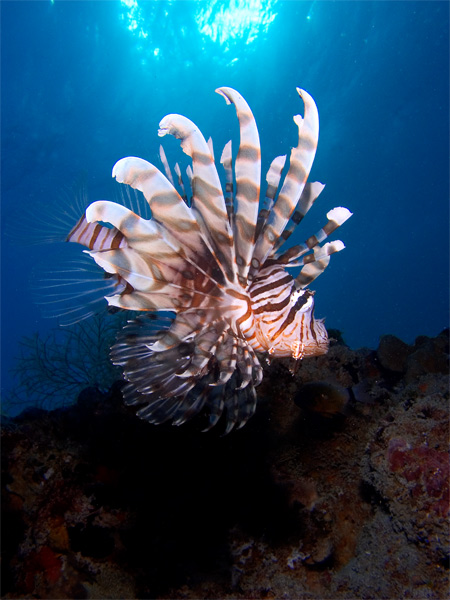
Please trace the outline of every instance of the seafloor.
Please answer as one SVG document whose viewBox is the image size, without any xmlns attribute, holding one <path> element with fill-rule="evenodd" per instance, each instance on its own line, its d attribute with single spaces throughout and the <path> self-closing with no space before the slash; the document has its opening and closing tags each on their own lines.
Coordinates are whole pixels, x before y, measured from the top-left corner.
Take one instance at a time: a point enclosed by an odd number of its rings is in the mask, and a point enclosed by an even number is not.
<svg viewBox="0 0 450 600">
<path fill-rule="evenodd" d="M 136 418 L 132 410 L 123 407 L 118 384 L 107 395 L 90 388 L 83 392 L 74 406 L 49 412 L 34 410 L 2 423 L 3 592 L 3 598 L 309 598 L 449 598 L 449 520 L 448 330 L 435 338 L 419 337 L 412 347 L 392 336 L 382 337 L 378 350 L 353 350 L 336 342 L 326 356 L 303 360 L 295 377 L 290 374 L 286 362 L 274 360 L 257 392 L 260 400 L 257 413 L 244 428 L 221 438 L 220 429 L 201 434 L 202 419 L 180 427 L 153 426 Z M 311 399 L 302 407 L 301 387 L 310 382 L 329 382 L 337 397 Z M 346 402 L 344 388 L 352 388 L 355 397 Z"/>
</svg>

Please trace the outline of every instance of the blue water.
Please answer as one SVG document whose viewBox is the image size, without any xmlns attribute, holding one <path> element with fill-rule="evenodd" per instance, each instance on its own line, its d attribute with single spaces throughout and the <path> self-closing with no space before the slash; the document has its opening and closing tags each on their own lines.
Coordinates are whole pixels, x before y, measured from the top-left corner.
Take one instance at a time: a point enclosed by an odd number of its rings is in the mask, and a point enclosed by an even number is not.
<svg viewBox="0 0 450 600">
<path fill-rule="evenodd" d="M 311 178 L 327 183 L 325 191 L 302 224 L 298 242 L 317 230 L 329 209 L 343 204 L 355 214 L 338 232 L 347 249 L 332 258 L 330 267 L 312 286 L 316 291 L 316 316 L 326 317 L 327 327 L 341 329 L 348 345 L 377 347 L 379 336 L 390 332 L 411 343 L 418 334 L 435 335 L 448 325 L 449 59 L 449 2 L 303 2 L 132 1 L 57 1 L 1 2 L 2 86 L 2 167 L 1 178 L 2 230 L 25 223 L 36 207 L 49 221 L 55 202 L 67 202 L 61 191 L 84 177 L 91 200 L 110 197 L 112 165 L 120 158 L 133 154 L 159 164 L 157 127 L 161 118 L 172 111 L 190 117 L 215 144 L 216 156 L 237 126 L 234 112 L 213 90 L 221 85 L 235 87 L 247 99 L 257 119 L 261 140 L 264 173 L 273 158 L 296 144 L 296 128 L 291 117 L 303 109 L 294 87 L 302 86 L 316 98 L 321 120 L 321 135 Z M 50 267 L 59 249 L 26 245 L 22 239 L 2 237 L 2 394 L 12 388 L 10 373 L 21 336 L 47 332 L 55 323 L 43 319 L 30 294 L 30 278 L 42 263 Z M 176 158 L 177 143 L 164 138 L 169 153 Z"/>
</svg>

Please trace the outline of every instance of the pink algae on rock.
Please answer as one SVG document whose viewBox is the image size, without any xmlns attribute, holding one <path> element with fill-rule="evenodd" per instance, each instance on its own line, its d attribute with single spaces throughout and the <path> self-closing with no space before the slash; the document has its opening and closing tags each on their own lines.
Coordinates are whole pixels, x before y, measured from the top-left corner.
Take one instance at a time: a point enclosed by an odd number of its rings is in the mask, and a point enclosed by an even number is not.
<svg viewBox="0 0 450 600">
<path fill-rule="evenodd" d="M 412 489 L 412 496 L 417 497 L 424 493 L 437 501 L 430 503 L 430 510 L 443 517 L 449 513 L 449 479 L 450 471 L 448 454 L 443 451 L 431 448 L 426 445 L 411 447 L 405 440 L 394 438 L 390 440 L 387 452 L 390 470 L 400 474 L 409 482 L 415 482 L 416 486 Z"/>
</svg>

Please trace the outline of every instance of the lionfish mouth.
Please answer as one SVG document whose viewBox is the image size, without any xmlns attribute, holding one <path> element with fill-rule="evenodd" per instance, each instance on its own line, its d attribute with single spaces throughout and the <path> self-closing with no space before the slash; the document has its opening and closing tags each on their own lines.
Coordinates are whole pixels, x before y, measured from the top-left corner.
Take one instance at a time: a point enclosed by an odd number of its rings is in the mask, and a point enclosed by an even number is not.
<svg viewBox="0 0 450 600">
<path fill-rule="evenodd" d="M 160 121 L 158 136 L 169 134 L 180 140 L 182 149 L 193 160 L 184 177 L 178 164 L 174 166 L 175 178 L 161 147 L 161 154 L 165 175 L 155 166 L 141 158 L 129 157 L 118 160 L 112 171 L 116 180 L 142 193 L 151 211 L 151 218 L 144 218 L 122 205 L 106 201 L 92 202 L 66 240 L 82 244 L 97 265 L 109 275 L 112 294 L 105 298 L 110 306 L 144 313 L 126 325 L 111 352 L 113 363 L 121 366 L 127 383 L 123 390 L 125 403 L 136 406 L 138 416 L 152 423 L 171 422 L 178 426 L 207 407 L 209 414 L 208 429 L 216 424 L 224 413 L 226 433 L 245 424 L 257 408 L 255 388 L 262 380 L 261 356 L 290 356 L 297 362 L 304 357 L 325 354 L 328 348 L 327 333 L 322 321 L 314 319 L 314 298 L 307 286 L 326 269 L 332 254 L 345 248 L 341 241 L 323 242 L 352 215 L 347 208 L 338 207 L 328 212 L 325 226 L 303 242 L 286 249 L 285 244 L 323 189 L 324 184 L 307 181 L 317 147 L 319 127 L 318 111 L 313 99 L 305 90 L 296 89 L 304 103 L 304 117 L 293 116 L 298 132 L 298 144 L 290 152 L 287 171 L 281 182 L 287 156 L 278 156 L 272 162 L 266 176 L 265 196 L 260 204 L 261 167 L 259 135 L 253 114 L 244 98 L 232 88 L 224 87 L 215 90 L 235 107 L 240 127 L 240 145 L 234 159 L 230 140 L 221 154 L 219 170 L 225 182 L 223 187 L 214 160 L 212 141 L 207 141 L 193 122 L 181 115 L 169 114 Z M 174 318 L 157 317 L 163 311 L 170 311 Z M 295 277 L 287 271 L 296 268 L 300 270 Z"/>
</svg>

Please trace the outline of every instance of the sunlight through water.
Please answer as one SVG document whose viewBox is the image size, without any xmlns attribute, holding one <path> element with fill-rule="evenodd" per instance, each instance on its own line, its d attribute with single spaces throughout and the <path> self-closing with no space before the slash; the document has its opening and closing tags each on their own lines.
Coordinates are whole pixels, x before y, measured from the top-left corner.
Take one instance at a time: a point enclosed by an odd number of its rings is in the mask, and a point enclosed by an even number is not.
<svg viewBox="0 0 450 600">
<path fill-rule="evenodd" d="M 275 7 L 278 0 L 232 0 L 227 3 L 216 0 L 203 1 L 199 0 L 193 3 L 182 3 L 171 0 L 164 1 L 152 0 L 144 2 L 140 0 L 121 0 L 121 11 L 120 18 L 126 28 L 135 38 L 137 42 L 136 50 L 142 54 L 141 63 L 145 64 L 148 59 L 160 59 L 172 54 L 179 48 L 177 41 L 190 37 L 198 37 L 204 51 L 207 42 L 218 45 L 223 52 L 228 52 L 239 43 L 249 45 L 268 32 L 269 27 L 276 17 Z M 238 60 L 228 57 L 228 65 Z M 189 14 L 185 12 L 187 4 L 189 8 Z"/>
</svg>

